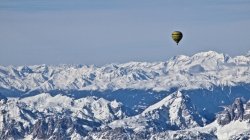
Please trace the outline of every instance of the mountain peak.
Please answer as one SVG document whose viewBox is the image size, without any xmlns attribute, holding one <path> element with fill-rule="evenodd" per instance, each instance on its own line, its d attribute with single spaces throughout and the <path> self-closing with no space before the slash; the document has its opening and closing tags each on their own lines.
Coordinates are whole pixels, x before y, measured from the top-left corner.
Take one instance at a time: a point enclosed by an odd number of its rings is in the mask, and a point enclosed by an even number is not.
<svg viewBox="0 0 250 140">
<path fill-rule="evenodd" d="M 224 55 L 215 51 L 203 51 L 205 52 L 200 52 L 193 55 L 194 56 L 202 56 L 206 57 L 211 56 L 217 56 Z"/>
<path fill-rule="evenodd" d="M 170 106 L 172 104 L 182 104 L 184 101 L 185 103 L 188 97 L 183 95 L 180 91 L 176 91 L 155 104 L 151 106 L 150 106 L 141 113 L 143 114 L 147 114 L 145 113 L 151 112 L 157 109 L 162 109 L 162 108 Z"/>
<path fill-rule="evenodd" d="M 193 127 L 198 126 L 203 126 L 205 123 L 205 119 L 200 116 L 195 109 L 193 104 L 191 103 L 190 98 L 179 91 L 177 91 L 169 95 L 160 101 L 150 106 L 144 110 L 141 114 L 120 120 L 115 121 L 110 124 L 111 127 L 114 128 L 126 125 L 126 127 L 135 129 L 137 132 L 138 130 L 137 129 L 142 129 L 146 128 L 151 127 L 157 130 L 173 130 L 184 129 Z"/>
</svg>

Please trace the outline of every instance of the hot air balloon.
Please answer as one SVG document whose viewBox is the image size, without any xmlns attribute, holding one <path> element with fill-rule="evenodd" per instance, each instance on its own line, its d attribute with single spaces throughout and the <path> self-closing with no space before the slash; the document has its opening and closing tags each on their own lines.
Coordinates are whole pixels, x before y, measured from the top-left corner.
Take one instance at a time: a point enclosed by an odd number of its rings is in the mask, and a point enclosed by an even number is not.
<svg viewBox="0 0 250 140">
<path fill-rule="evenodd" d="M 182 38 L 183 36 L 181 32 L 179 31 L 174 31 L 172 34 L 172 38 L 177 44 L 178 46 L 178 44 Z"/>
</svg>

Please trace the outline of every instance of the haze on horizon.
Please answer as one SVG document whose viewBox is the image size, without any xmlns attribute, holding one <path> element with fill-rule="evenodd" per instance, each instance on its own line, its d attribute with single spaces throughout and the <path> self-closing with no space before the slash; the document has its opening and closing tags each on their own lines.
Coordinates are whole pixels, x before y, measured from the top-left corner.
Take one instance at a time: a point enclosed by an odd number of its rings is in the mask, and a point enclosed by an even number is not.
<svg viewBox="0 0 250 140">
<path fill-rule="evenodd" d="M 215 1 L 217 0 L 203 1 L 194 0 L 188 1 L 179 1 L 161 0 L 155 1 L 145 0 L 131 1 L 133 0 L 121 1 L 114 0 L 106 1 L 99 0 L 95 1 L 87 0 L 83 1 L 79 0 L 72 1 L 62 0 L 25 0 L 21 1 L 17 0 L 2 0 L 0 4 L 0 65 L 23 65 L 46 64 L 88 64 L 103 65 L 109 63 L 121 63 L 131 61 L 165 61 L 171 57 L 182 54 L 189 55 L 202 51 L 207 51 L 211 50 L 228 54 L 231 56 L 246 54 L 250 49 L 250 1 L 244 0 L 235 1 L 233 0 L 227 0 Z M 171 33 L 177 29 L 183 32 L 183 38 L 178 47 L 171 39 Z"/>
</svg>

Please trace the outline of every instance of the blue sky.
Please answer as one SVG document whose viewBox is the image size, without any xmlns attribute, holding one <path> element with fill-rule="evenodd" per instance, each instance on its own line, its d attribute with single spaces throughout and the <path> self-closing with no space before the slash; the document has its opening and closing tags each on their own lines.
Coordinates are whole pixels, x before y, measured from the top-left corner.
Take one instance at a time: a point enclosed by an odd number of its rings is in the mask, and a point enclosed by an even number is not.
<svg viewBox="0 0 250 140">
<path fill-rule="evenodd" d="M 151 0 L 126 0 L 122 1 L 114 0 L 76 0 L 72 1 L 68 0 L 2 0 L 0 3 L 0 65 L 22 65 L 45 64 L 88 64 L 103 65 L 109 63 L 121 63 L 131 61 L 165 61 L 173 56 L 182 54 L 189 55 L 202 51 L 206 51 L 213 50 L 233 56 L 247 53 L 250 49 L 250 1 L 246 0 L 209 0 L 205 1 L 195 0 L 186 1 L 182 0 L 159 0 L 155 1 Z M 179 46 L 174 43 L 171 38 L 171 31 L 179 30 L 183 32 L 184 36 Z"/>
</svg>

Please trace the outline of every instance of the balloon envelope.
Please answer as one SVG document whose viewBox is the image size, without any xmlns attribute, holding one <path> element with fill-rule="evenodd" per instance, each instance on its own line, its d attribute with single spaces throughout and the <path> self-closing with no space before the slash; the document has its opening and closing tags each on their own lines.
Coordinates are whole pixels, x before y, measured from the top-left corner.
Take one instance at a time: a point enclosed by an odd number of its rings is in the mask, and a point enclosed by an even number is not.
<svg viewBox="0 0 250 140">
<path fill-rule="evenodd" d="M 172 34 L 172 38 L 177 44 L 178 46 L 178 44 L 182 38 L 183 36 L 183 34 L 179 31 L 174 31 Z"/>
</svg>

